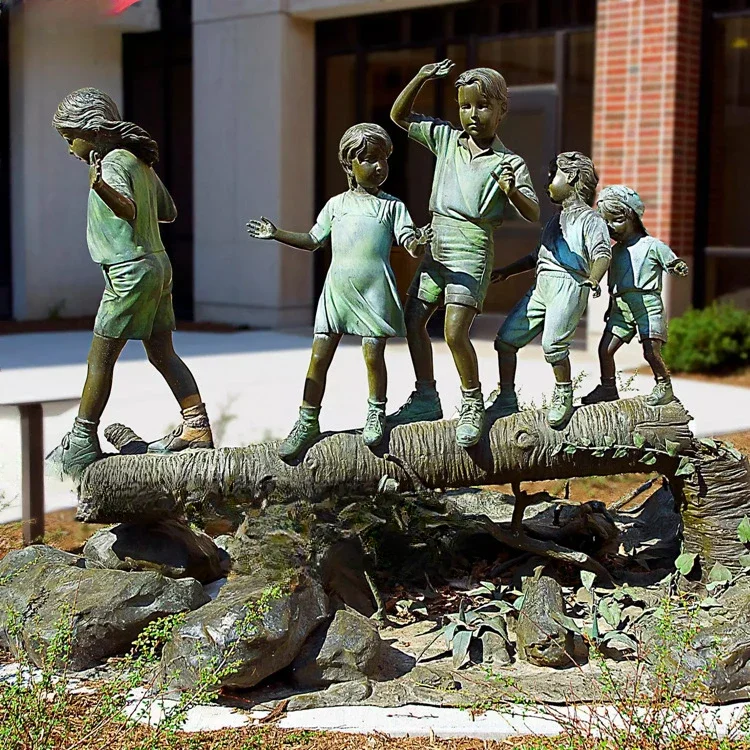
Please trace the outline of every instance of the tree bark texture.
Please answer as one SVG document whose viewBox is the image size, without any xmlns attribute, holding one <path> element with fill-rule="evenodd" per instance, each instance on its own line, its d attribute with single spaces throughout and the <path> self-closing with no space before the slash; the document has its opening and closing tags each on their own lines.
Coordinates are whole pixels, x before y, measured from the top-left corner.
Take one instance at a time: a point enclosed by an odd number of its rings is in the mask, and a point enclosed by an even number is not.
<svg viewBox="0 0 750 750">
<path fill-rule="evenodd" d="M 299 461 L 289 466 L 278 458 L 274 441 L 238 448 L 188 451 L 171 455 L 115 455 L 98 461 L 85 471 L 79 489 L 78 520 L 100 523 L 159 520 L 183 516 L 191 506 L 199 511 L 210 502 L 221 507 L 252 505 L 271 498 L 320 500 L 332 495 L 374 495 L 386 487 L 391 491 L 417 491 L 652 471 L 668 476 L 685 524 L 686 549 L 702 553 L 704 561 L 719 561 L 737 570 L 737 559 L 745 550 L 735 530 L 750 505 L 750 469 L 746 458 L 709 450 L 695 440 L 688 426 L 691 418 L 679 402 L 653 408 L 641 397 L 577 408 L 565 430 L 550 429 L 544 410 L 528 410 L 493 422 L 478 445 L 468 451 L 455 444 L 455 421 L 417 423 L 393 428 L 377 449 L 366 448 L 356 431 L 324 434 Z M 674 475 L 682 457 L 695 465 L 695 475 L 686 478 Z"/>
<path fill-rule="evenodd" d="M 750 516 L 750 463 L 745 455 L 738 457 L 723 451 L 719 456 L 701 446 L 695 474 L 683 482 L 675 494 L 680 500 L 685 551 L 699 554 L 704 578 L 709 572 L 707 566 L 715 562 L 720 562 L 736 573 L 743 569 L 738 558 L 749 551 L 748 546 L 740 542 L 738 527 L 745 516 Z"/>
<path fill-rule="evenodd" d="M 640 433 L 651 446 L 664 447 L 666 439 L 678 444 L 681 452 L 690 450 L 693 440 L 688 424 L 690 417 L 679 402 L 660 407 L 650 407 L 640 398 L 578 408 L 564 431 L 553 430 L 547 423 L 544 410 L 530 410 L 495 421 L 476 447 L 466 450 L 455 445 L 455 421 L 423 422 L 394 428 L 377 449 L 368 449 L 356 432 L 325 434 L 296 464 L 288 465 L 276 456 L 276 443 L 270 442 L 239 448 L 188 451 L 171 455 L 116 455 L 96 462 L 84 473 L 79 491 L 78 520 L 101 523 L 181 516 L 188 502 L 196 503 L 211 495 L 227 502 L 252 503 L 278 494 L 315 501 L 331 494 L 375 494 L 384 478 L 397 482 L 399 490 L 439 489 L 655 470 L 667 474 L 674 470 L 675 460 L 663 454 L 652 468 L 641 463 L 642 451 L 633 450 L 621 458 L 598 458 L 586 449 L 570 453 L 560 449 L 566 445 L 602 445 L 606 438 L 618 445 L 633 446 L 633 433 Z"/>
</svg>

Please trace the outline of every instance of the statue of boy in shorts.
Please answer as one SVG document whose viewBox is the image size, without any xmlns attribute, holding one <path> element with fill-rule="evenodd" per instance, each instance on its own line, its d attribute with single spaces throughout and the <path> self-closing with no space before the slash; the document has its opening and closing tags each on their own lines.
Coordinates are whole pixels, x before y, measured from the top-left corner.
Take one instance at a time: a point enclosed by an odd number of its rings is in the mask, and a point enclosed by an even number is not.
<svg viewBox="0 0 750 750">
<path fill-rule="evenodd" d="M 446 306 L 445 339 L 451 351 L 461 380 L 462 400 L 456 435 L 458 445 L 469 448 L 481 438 L 485 414 L 476 354 L 469 338 L 470 328 L 476 315 L 481 312 L 489 283 L 494 256 L 493 233 L 502 223 L 509 202 L 528 221 L 539 221 L 539 206 L 525 161 L 502 144 L 495 133 L 508 110 L 507 86 L 503 76 L 493 69 L 481 68 L 466 71 L 456 80 L 461 127 L 415 113 L 412 108 L 423 83 L 446 76 L 454 65 L 449 59 L 424 66 L 398 97 L 391 111 L 392 120 L 408 132 L 409 137 L 432 151 L 437 158 L 429 207 L 432 215 L 433 240 L 409 289 L 405 310 L 407 339 L 416 376 L 416 388 L 404 406 L 388 418 L 391 424 L 442 419 L 442 410 L 435 384 L 431 344 L 426 325 L 442 300 Z"/>
<path fill-rule="evenodd" d="M 562 211 L 550 219 L 543 230 L 539 246 L 532 254 L 493 272 L 493 282 L 536 268 L 536 282 L 510 312 L 498 333 L 495 344 L 499 359 L 500 383 L 487 410 L 491 417 L 507 416 L 519 410 L 515 387 L 517 351 L 542 332 L 542 346 L 545 358 L 553 367 L 556 384 L 551 406 L 547 414 L 549 425 L 559 429 L 566 424 L 573 411 L 571 370 L 569 348 L 579 322 L 586 309 L 590 289 L 597 298 L 601 293 L 599 284 L 610 263 L 611 243 L 606 223 L 592 207 L 598 176 L 590 158 L 579 152 L 561 153 L 550 165 L 548 193 L 553 202 L 562 205 Z"/>
<path fill-rule="evenodd" d="M 611 237 L 615 240 L 608 276 L 610 303 L 606 317 L 606 327 L 599 346 L 601 384 L 580 400 L 585 404 L 617 400 L 619 396 L 616 385 L 614 355 L 624 343 L 631 341 L 637 332 L 643 347 L 644 357 L 651 367 L 656 381 L 655 387 L 645 401 L 652 406 L 667 404 L 674 399 L 669 373 L 661 355 L 661 347 L 668 337 L 662 296 L 662 276 L 664 271 L 682 277 L 688 274 L 687 264 L 678 258 L 666 244 L 648 234 L 642 223 L 644 204 L 636 191 L 624 185 L 614 185 L 603 188 L 597 202 L 597 209 L 607 223 Z"/>
</svg>

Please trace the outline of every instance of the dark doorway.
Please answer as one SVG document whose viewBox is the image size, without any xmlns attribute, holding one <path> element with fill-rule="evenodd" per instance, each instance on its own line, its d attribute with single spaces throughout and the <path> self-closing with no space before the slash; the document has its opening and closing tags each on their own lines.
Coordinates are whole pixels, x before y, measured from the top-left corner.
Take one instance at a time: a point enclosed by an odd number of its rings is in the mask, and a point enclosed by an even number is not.
<svg viewBox="0 0 750 750">
<path fill-rule="evenodd" d="M 419 112 L 456 121 L 456 94 L 453 81 L 460 71 L 477 66 L 493 67 L 505 75 L 509 88 L 512 113 L 499 130 L 500 139 L 526 160 L 546 219 L 553 210 L 544 194 L 548 163 L 559 151 L 574 148 L 590 153 L 593 112 L 594 38 L 595 0 L 572 0 L 568 3 L 549 3 L 542 0 L 475 0 L 475 2 L 321 22 L 317 23 L 318 89 L 316 204 L 319 209 L 330 196 L 346 189 L 346 181 L 337 159 L 338 141 L 346 128 L 358 121 L 373 121 L 387 128 L 395 145 L 385 190 L 404 200 L 417 225 L 429 221 L 428 205 L 434 167 L 433 155 L 407 138 L 390 120 L 389 113 L 396 96 L 423 64 L 449 57 L 457 64 L 450 80 L 424 87 L 416 104 Z M 511 213 L 496 239 L 495 254 L 505 264 L 533 250 L 541 227 L 527 224 Z M 487 313 L 506 314 L 530 280 L 521 277 L 520 282 L 493 286 L 484 307 Z M 404 295 L 419 262 L 397 247 L 390 256 L 400 293 Z M 321 251 L 316 264 L 316 295 L 320 293 L 330 259 Z"/>
<path fill-rule="evenodd" d="M 2 113 L 0 117 L 0 319 L 10 319 L 12 315 L 12 256 L 11 233 L 10 178 L 10 114 L 9 91 L 9 60 L 8 13 L 0 10 L 0 109 Z"/>
<path fill-rule="evenodd" d="M 178 219 L 172 225 L 162 225 L 162 237 L 173 266 L 174 278 L 174 305 L 177 319 L 193 320 L 193 147 L 192 116 L 192 41 L 191 0 L 168 0 L 161 3 L 161 30 L 157 32 L 124 34 L 123 39 L 123 66 L 124 116 L 147 129 L 160 146 L 160 160 L 155 168 L 174 198 L 178 211 Z"/>
</svg>

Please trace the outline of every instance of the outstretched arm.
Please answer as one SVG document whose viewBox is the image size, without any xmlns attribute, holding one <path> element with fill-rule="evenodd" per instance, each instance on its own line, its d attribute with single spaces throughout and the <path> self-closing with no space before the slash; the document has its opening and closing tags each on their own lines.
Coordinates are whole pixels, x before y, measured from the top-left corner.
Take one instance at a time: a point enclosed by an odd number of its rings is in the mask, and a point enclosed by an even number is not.
<svg viewBox="0 0 750 750">
<path fill-rule="evenodd" d="M 90 184 L 91 188 L 113 212 L 119 218 L 128 221 L 133 221 L 136 217 L 136 210 L 135 203 L 129 198 L 123 195 L 103 180 L 102 173 L 102 160 L 100 155 L 96 152 L 92 150 L 91 155 Z"/>
<path fill-rule="evenodd" d="M 493 271 L 491 275 L 491 282 L 503 281 L 513 276 L 532 270 L 536 267 L 537 259 L 537 251 L 533 252 L 506 266 Z"/>
<path fill-rule="evenodd" d="M 592 262 L 589 278 L 582 285 L 590 287 L 593 291 L 593 296 L 596 298 L 601 295 L 600 283 L 606 272 L 610 264 L 610 257 L 606 256 L 599 256 Z"/>
<path fill-rule="evenodd" d="M 259 220 L 252 220 L 246 224 L 248 233 L 255 239 L 272 239 L 295 248 L 307 251 L 315 251 L 320 247 L 320 243 L 309 233 L 305 233 L 291 232 L 279 229 L 270 221 L 264 217 Z"/>
<path fill-rule="evenodd" d="M 407 85 L 399 95 L 394 103 L 390 114 L 392 121 L 403 129 L 408 130 L 410 122 L 414 119 L 413 105 L 423 84 L 428 81 L 445 77 L 454 65 L 451 60 L 447 59 L 438 63 L 434 63 L 423 66 L 417 74 Z"/>
</svg>

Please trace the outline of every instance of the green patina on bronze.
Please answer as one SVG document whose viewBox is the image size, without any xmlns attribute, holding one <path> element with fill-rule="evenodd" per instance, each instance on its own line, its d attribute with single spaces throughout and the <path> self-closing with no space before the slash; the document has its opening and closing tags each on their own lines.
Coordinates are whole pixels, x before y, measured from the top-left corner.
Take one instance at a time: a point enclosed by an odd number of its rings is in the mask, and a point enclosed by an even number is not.
<svg viewBox="0 0 750 750">
<path fill-rule="evenodd" d="M 58 106 L 52 124 L 68 144 L 70 154 L 89 165 L 90 187 L 87 216 L 87 242 L 92 259 L 101 266 L 106 287 L 96 318 L 86 380 L 75 425 L 48 459 L 63 472 L 77 478 L 85 467 L 102 456 L 97 433 L 98 424 L 110 394 L 114 366 L 127 340 L 142 340 L 149 359 L 166 380 L 182 410 L 183 422 L 175 432 L 150 446 L 161 451 L 174 451 L 189 447 L 212 447 L 213 441 L 205 410 L 193 375 L 173 349 L 172 338 L 175 322 L 172 300 L 172 268 L 161 240 L 158 223 L 174 221 L 178 213 L 171 197 L 152 167 L 158 160 L 158 146 L 146 131 L 131 122 L 123 121 L 115 102 L 106 94 L 90 87 L 72 92 Z"/>
</svg>

